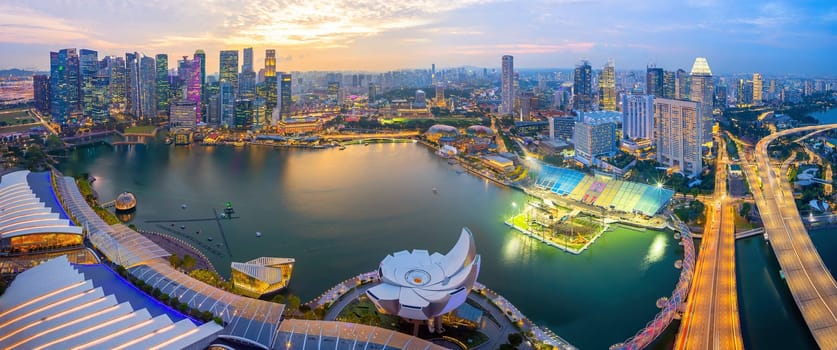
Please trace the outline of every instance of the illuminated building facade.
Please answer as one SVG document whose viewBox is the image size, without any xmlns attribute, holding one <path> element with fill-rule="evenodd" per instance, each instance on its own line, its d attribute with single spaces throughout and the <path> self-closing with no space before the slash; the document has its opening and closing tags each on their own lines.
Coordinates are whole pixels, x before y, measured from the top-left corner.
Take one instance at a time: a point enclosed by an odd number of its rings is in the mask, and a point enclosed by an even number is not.
<svg viewBox="0 0 837 350">
<path fill-rule="evenodd" d="M 235 113 L 235 98 L 234 89 L 231 83 L 227 81 L 221 81 L 219 85 L 219 109 L 220 125 L 225 126 L 232 126 Z"/>
<path fill-rule="evenodd" d="M 513 56 L 509 55 L 503 55 L 501 65 L 502 65 L 501 80 L 501 99 L 500 114 L 512 114 L 513 110 L 515 97 L 514 85 L 514 73 Z"/>
<path fill-rule="evenodd" d="M 95 102 L 95 88 L 94 83 L 98 69 L 98 55 L 97 51 L 86 49 L 81 49 L 79 52 L 79 69 L 81 100 L 80 98 L 82 112 L 84 117 L 90 117 L 94 114 Z"/>
<path fill-rule="evenodd" d="M 235 102 L 235 112 L 233 122 L 233 127 L 237 129 L 246 129 L 251 127 L 252 121 L 252 100 L 248 99 L 237 99 Z"/>
<path fill-rule="evenodd" d="M 238 50 L 224 50 L 220 52 L 220 80 L 229 82 L 237 93 L 239 88 L 238 63 Z"/>
<path fill-rule="evenodd" d="M 664 72 L 663 68 L 651 67 L 647 67 L 646 74 L 646 93 L 660 98 L 664 98 Z"/>
<path fill-rule="evenodd" d="M 141 113 L 140 90 L 139 55 L 136 53 L 126 53 L 125 57 L 126 71 L 126 112 L 135 118 L 139 118 Z"/>
<path fill-rule="evenodd" d="M 239 82 L 239 94 L 240 98 L 251 99 L 255 99 L 256 87 L 256 74 L 253 68 L 253 48 L 245 48 L 243 51 L 243 60 L 241 68 L 241 72 Z"/>
<path fill-rule="evenodd" d="M 156 90 L 157 110 L 164 113 L 169 110 L 170 96 L 170 85 L 168 69 L 168 56 L 165 54 L 156 54 L 156 76 L 155 78 Z"/>
<path fill-rule="evenodd" d="M 76 49 L 72 48 L 50 53 L 50 113 L 54 121 L 60 124 L 66 124 L 71 121 L 73 114 L 80 112 L 80 94 L 79 57 Z"/>
<path fill-rule="evenodd" d="M 280 80 L 278 89 L 279 99 L 277 102 L 279 113 L 279 119 L 284 120 L 291 117 L 292 109 L 291 111 L 292 103 L 292 75 L 288 73 L 283 73 L 278 75 Z"/>
<path fill-rule="evenodd" d="M 622 122 L 622 139 L 641 139 L 652 140 L 654 133 L 654 95 L 623 95 L 622 102 L 622 111 L 623 115 Z"/>
<path fill-rule="evenodd" d="M 123 57 L 109 56 L 104 59 L 106 63 L 109 77 L 110 78 L 108 88 L 110 99 L 110 107 L 113 112 L 117 113 L 125 113 L 127 101 L 126 87 L 127 81 L 126 65 Z"/>
<path fill-rule="evenodd" d="M 49 85 L 49 76 L 45 75 L 33 75 L 33 90 L 36 110 L 37 109 L 40 113 L 45 114 L 49 113 L 50 106 Z"/>
<path fill-rule="evenodd" d="M 273 49 L 267 49 L 265 52 L 264 84 L 265 92 L 264 97 L 266 101 L 266 105 L 269 115 L 273 111 L 277 104 L 277 92 L 278 86 L 276 74 L 276 51 Z"/>
<path fill-rule="evenodd" d="M 169 123 L 169 127 L 172 129 L 182 128 L 193 129 L 196 127 L 196 121 L 195 116 L 197 109 L 197 105 L 194 101 L 182 100 L 174 101 L 170 104 Z"/>
<path fill-rule="evenodd" d="M 613 60 L 609 60 L 607 64 L 603 68 L 599 80 L 600 109 L 608 111 L 616 111 L 616 100 L 615 69 Z"/>
<path fill-rule="evenodd" d="M 593 104 L 592 69 L 588 61 L 582 61 L 581 65 L 576 66 L 574 72 L 573 99 L 573 108 L 580 111 L 588 111 L 592 110 Z"/>
<path fill-rule="evenodd" d="M 596 157 L 604 155 L 613 155 L 616 150 L 616 124 L 612 121 L 606 118 L 590 118 L 585 120 L 576 122 L 573 133 L 573 141 L 575 152 L 575 159 L 585 165 L 588 166 L 592 165 Z"/>
<path fill-rule="evenodd" d="M 678 69 L 675 74 L 675 94 L 674 99 L 689 100 L 689 76 L 684 69 Z"/>
<path fill-rule="evenodd" d="M 752 81 L 753 83 L 753 104 L 760 105 L 763 100 L 762 96 L 763 86 L 763 79 L 760 73 L 754 73 Z"/>
<path fill-rule="evenodd" d="M 185 99 L 195 103 L 196 107 L 194 118 L 198 124 L 203 121 L 202 112 L 202 102 L 200 76 L 200 68 L 202 64 L 199 56 L 189 61 L 185 56 L 184 58 L 187 68 L 184 82 L 186 85 L 186 94 Z"/>
<path fill-rule="evenodd" d="M 157 114 L 156 109 L 156 92 L 155 88 L 156 84 L 156 64 L 154 58 L 146 56 L 142 56 L 140 60 L 140 117 L 146 119 L 154 118 Z"/>
<path fill-rule="evenodd" d="M 701 140 L 711 147 L 712 141 L 712 127 L 714 123 L 713 116 L 714 94 L 714 86 L 712 73 L 706 59 L 702 57 L 698 57 L 695 61 L 690 74 L 691 82 L 689 96 L 691 101 L 700 103 L 700 109 L 702 117 L 701 122 L 701 127 L 702 131 Z"/>
<path fill-rule="evenodd" d="M 278 291 L 287 287 L 291 277 L 295 260 L 291 258 L 262 257 L 244 263 L 236 262 L 231 262 L 231 275 L 233 283 L 236 289 L 240 291 L 244 291 L 248 294 L 258 296 Z"/>
<path fill-rule="evenodd" d="M 702 117 L 702 104 L 692 101 L 664 99 L 654 99 L 655 144 L 657 148 L 656 153 L 657 161 L 690 177 L 698 175 L 702 169 L 702 146 L 703 142 Z"/>
</svg>

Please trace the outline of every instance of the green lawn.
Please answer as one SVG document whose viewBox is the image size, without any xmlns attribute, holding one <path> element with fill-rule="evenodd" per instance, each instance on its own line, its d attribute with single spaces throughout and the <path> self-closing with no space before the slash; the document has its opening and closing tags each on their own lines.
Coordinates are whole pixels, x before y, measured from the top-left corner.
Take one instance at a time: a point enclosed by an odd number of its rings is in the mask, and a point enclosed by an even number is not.
<svg viewBox="0 0 837 350">
<path fill-rule="evenodd" d="M 146 134 L 151 134 L 156 128 L 156 126 L 150 125 L 145 125 L 141 126 L 137 126 L 129 127 L 125 129 L 125 133 Z"/>
<path fill-rule="evenodd" d="M 0 111 L 0 125 L 5 126 L 24 124 L 31 123 L 35 122 L 35 119 L 29 115 L 27 109 L 16 109 L 10 110 Z"/>
</svg>

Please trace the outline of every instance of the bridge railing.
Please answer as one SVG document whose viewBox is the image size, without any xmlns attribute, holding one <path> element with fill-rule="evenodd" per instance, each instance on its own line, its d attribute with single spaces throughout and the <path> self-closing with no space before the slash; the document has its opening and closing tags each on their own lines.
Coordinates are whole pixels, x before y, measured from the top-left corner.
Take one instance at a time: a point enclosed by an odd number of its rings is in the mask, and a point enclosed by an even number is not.
<svg viewBox="0 0 837 350">
<path fill-rule="evenodd" d="M 674 216 L 672 214 L 671 218 L 679 234 L 681 242 L 684 248 L 684 258 L 682 262 L 682 268 L 680 276 L 672 295 L 665 301 L 661 311 L 642 329 L 633 336 L 622 343 L 611 345 L 610 350 L 619 349 L 632 350 L 643 349 L 649 345 L 660 336 L 671 323 L 681 308 L 687 297 L 694 274 L 695 260 L 695 254 L 694 243 L 688 227 Z"/>
</svg>

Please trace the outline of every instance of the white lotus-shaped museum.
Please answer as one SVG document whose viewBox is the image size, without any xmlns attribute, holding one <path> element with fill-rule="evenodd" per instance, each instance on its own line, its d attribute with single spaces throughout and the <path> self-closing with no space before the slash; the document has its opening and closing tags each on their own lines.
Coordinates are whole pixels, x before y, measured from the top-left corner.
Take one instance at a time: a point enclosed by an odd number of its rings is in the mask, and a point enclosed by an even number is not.
<svg viewBox="0 0 837 350">
<path fill-rule="evenodd" d="M 431 255 L 425 250 L 401 251 L 385 257 L 377 271 L 382 283 L 369 289 L 366 293 L 379 309 L 387 313 L 414 320 L 428 320 L 448 313 L 464 303 L 479 273 L 480 257 L 476 252 L 473 235 L 468 228 L 463 228 L 460 236 L 454 247 L 445 256 L 437 252 Z"/>
</svg>

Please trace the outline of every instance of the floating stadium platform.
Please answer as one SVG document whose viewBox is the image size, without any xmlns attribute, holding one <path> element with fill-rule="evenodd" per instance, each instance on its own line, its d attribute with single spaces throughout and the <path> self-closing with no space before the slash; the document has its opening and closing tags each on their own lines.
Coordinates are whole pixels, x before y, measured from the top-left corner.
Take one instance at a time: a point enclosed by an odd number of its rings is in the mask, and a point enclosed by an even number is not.
<svg viewBox="0 0 837 350">
<path fill-rule="evenodd" d="M 551 192 L 563 197 L 576 201 L 610 210 L 628 213 L 636 213 L 653 216 L 671 199 L 674 194 L 673 190 L 605 177 L 589 175 L 575 170 L 545 165 L 538 175 L 535 185 L 538 189 Z"/>
</svg>

